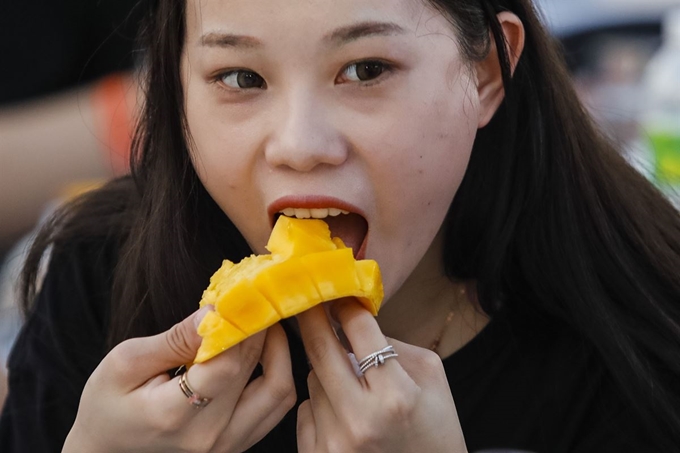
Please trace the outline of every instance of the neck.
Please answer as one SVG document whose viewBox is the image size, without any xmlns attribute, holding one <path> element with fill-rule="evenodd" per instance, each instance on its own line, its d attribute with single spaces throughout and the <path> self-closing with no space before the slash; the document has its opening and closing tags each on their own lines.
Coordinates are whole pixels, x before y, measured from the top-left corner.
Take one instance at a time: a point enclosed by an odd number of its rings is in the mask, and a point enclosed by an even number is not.
<svg viewBox="0 0 680 453">
<path fill-rule="evenodd" d="M 424 348 L 430 348 L 441 333 L 440 343 L 435 350 L 443 358 L 455 352 L 476 336 L 489 321 L 488 316 L 479 308 L 472 284 L 462 281 L 453 281 L 445 276 L 441 261 L 441 238 L 439 234 L 419 264 L 395 295 L 390 298 L 380 311 L 377 320 L 384 334 L 389 337 Z M 450 322 L 446 321 L 450 315 Z"/>
</svg>

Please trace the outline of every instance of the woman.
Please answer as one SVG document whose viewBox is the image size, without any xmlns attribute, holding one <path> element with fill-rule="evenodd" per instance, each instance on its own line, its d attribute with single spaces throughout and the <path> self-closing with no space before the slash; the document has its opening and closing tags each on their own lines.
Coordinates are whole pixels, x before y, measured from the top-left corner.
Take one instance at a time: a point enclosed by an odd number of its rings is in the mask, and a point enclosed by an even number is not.
<svg viewBox="0 0 680 453">
<path fill-rule="evenodd" d="M 675 271 L 680 263 L 680 218 L 670 205 L 624 161 L 596 130 L 576 99 L 560 59 L 527 0 L 287 2 L 284 8 L 276 0 L 187 1 L 159 0 L 149 19 L 145 110 L 135 142 L 131 178 L 115 181 L 71 207 L 38 239 L 26 271 L 26 301 L 32 301 L 38 260 L 47 244 L 53 244 L 51 265 L 10 363 L 10 397 L 3 413 L 3 444 L 21 450 L 64 451 L 320 451 L 474 451 L 497 448 L 558 452 L 668 451 L 680 444 L 678 381 L 680 374 L 679 284 Z M 236 261 L 252 252 L 262 253 L 274 218 L 280 212 L 303 217 L 309 209 L 342 208 L 352 213 L 328 224 L 362 256 L 379 261 L 387 297 L 377 321 L 350 299 L 329 303 L 330 320 L 320 306 L 255 336 L 179 376 L 167 372 L 192 359 L 200 341 L 194 330 L 205 311 L 191 314 L 210 276 L 224 258 Z M 343 344 L 362 359 L 391 345 L 396 353 L 356 375 Z M 39 432 L 22 436 L 22 420 L 37 420 Z M 339 342 L 332 323 L 347 337 Z"/>
</svg>

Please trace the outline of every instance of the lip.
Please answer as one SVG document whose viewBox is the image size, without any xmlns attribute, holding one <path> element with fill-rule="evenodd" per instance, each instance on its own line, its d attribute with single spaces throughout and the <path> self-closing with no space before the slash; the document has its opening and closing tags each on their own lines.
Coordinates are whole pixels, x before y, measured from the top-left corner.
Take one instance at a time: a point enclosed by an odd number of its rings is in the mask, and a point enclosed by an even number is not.
<svg viewBox="0 0 680 453">
<path fill-rule="evenodd" d="M 279 212 L 286 208 L 304 208 L 308 209 L 335 208 L 350 212 L 361 216 L 368 222 L 366 215 L 360 208 L 350 203 L 334 197 L 315 195 L 296 196 L 285 196 L 278 199 L 271 203 L 267 209 L 271 228 L 273 228 L 275 216 Z M 368 229 L 359 250 L 355 252 L 355 259 L 364 259 L 369 235 L 370 235 L 370 223 Z"/>
<path fill-rule="evenodd" d="M 280 211 L 286 208 L 304 208 L 308 209 L 335 208 L 351 212 L 360 215 L 365 219 L 367 218 L 364 212 L 355 205 L 334 197 L 314 195 L 305 195 L 303 196 L 285 196 L 278 199 L 271 203 L 267 209 L 270 225 L 273 229 L 275 215 Z"/>
</svg>

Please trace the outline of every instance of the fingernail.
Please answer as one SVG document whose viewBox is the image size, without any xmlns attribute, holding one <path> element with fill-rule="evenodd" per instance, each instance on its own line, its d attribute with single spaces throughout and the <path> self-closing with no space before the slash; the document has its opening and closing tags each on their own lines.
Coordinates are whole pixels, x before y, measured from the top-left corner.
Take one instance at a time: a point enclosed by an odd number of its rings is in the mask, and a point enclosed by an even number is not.
<svg viewBox="0 0 680 453">
<path fill-rule="evenodd" d="M 214 306 L 212 305 L 206 305 L 198 310 L 194 315 L 194 323 L 196 328 L 199 328 L 198 327 L 205 316 L 209 311 L 214 311 Z"/>
</svg>

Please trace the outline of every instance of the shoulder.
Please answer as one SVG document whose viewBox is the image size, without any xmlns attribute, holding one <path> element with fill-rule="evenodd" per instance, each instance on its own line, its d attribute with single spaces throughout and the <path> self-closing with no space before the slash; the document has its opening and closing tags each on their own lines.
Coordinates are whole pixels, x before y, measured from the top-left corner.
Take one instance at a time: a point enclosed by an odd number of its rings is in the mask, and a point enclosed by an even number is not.
<svg viewBox="0 0 680 453">
<path fill-rule="evenodd" d="M 135 198 L 133 187 L 128 177 L 111 182 L 98 189 L 85 194 L 59 209 L 53 218 L 48 221 L 38 234 L 26 260 L 23 275 L 24 280 L 30 284 L 30 290 L 25 289 L 24 300 L 28 323 L 47 323 L 53 327 L 73 327 L 79 330 L 76 320 L 85 321 L 103 328 L 106 321 L 114 272 L 120 251 L 128 236 L 130 220 L 134 215 Z"/>
<path fill-rule="evenodd" d="M 615 378 L 608 370 L 605 360 L 594 346 L 565 325 L 542 318 L 505 313 L 496 317 L 470 344 L 444 362 L 466 439 L 473 450 L 499 446 L 521 448 L 532 451 L 573 452 L 597 451 L 610 452 L 623 445 L 635 445 L 639 451 L 649 451 L 647 447 L 649 440 L 641 434 L 642 421 L 621 390 Z M 490 426 L 489 420 L 499 421 Z"/>
<path fill-rule="evenodd" d="M 81 392 L 88 378 L 107 352 L 107 326 L 109 322 L 112 277 L 118 254 L 118 240 L 104 235 L 93 235 L 76 238 L 62 238 L 45 254 L 46 272 L 32 301 L 19 335 L 15 341 L 7 364 L 9 372 L 9 392 L 0 421 L 0 445 L 9 446 L 22 451 L 49 451 L 62 444 L 75 417 Z M 28 433 L 28 426 L 34 426 L 37 419 L 50 419 L 50 429 Z"/>
</svg>

